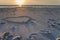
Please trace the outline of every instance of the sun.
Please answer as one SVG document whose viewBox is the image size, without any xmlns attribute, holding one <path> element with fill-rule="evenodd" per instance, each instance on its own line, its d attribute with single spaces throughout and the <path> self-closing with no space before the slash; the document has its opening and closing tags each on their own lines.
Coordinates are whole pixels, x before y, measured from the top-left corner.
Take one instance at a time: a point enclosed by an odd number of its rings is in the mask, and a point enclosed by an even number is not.
<svg viewBox="0 0 60 40">
<path fill-rule="evenodd" d="M 16 2 L 19 6 L 23 5 L 24 1 L 25 0 L 16 0 Z"/>
</svg>

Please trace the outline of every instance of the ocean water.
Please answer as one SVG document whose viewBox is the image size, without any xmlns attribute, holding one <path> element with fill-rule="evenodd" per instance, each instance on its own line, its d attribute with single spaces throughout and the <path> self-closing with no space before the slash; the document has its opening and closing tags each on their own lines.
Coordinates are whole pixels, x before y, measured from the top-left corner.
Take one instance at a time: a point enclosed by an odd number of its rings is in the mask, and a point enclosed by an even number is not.
<svg viewBox="0 0 60 40">
<path fill-rule="evenodd" d="M 60 5 L 22 5 L 21 7 L 27 7 L 38 8 L 60 8 Z M 0 5 L 0 8 L 12 8 L 19 7 L 18 5 Z"/>
</svg>

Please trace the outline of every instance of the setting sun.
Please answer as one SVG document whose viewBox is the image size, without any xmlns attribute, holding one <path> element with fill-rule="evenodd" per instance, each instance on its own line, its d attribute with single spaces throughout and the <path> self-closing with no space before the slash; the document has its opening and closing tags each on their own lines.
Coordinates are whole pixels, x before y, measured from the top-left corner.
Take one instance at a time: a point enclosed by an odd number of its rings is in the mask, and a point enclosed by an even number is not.
<svg viewBox="0 0 60 40">
<path fill-rule="evenodd" d="M 23 5 L 24 1 L 25 0 L 16 0 L 16 1 L 19 6 Z"/>
</svg>

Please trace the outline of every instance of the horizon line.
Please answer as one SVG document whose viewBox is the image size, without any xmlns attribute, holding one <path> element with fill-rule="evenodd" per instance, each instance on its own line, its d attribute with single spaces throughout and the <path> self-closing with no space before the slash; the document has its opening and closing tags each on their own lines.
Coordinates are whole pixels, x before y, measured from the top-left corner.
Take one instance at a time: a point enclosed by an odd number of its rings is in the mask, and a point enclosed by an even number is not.
<svg viewBox="0 0 60 40">
<path fill-rule="evenodd" d="M 30 5 L 33 6 L 60 6 L 60 5 Z M 0 5 L 1 6 L 20 6 L 18 5 Z M 21 5 L 24 6 L 31 6 L 29 5 Z"/>
</svg>

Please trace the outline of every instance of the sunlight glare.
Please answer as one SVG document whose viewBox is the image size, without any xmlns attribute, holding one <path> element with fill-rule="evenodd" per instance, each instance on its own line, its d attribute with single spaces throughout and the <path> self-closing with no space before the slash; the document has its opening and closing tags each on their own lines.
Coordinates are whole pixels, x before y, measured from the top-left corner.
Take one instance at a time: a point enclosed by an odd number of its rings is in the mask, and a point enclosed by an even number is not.
<svg viewBox="0 0 60 40">
<path fill-rule="evenodd" d="M 16 0 L 17 5 L 22 6 L 24 4 L 24 0 Z"/>
</svg>

